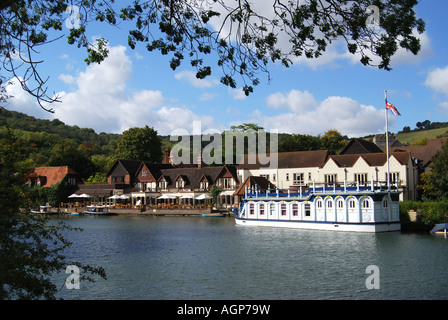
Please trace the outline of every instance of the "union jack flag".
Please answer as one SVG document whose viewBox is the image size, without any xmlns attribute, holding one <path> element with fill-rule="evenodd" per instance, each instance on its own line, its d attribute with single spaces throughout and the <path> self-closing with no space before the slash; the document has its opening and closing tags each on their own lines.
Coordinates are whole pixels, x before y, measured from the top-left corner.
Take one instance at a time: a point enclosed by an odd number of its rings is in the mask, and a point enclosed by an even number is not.
<svg viewBox="0 0 448 320">
<path fill-rule="evenodd" d="M 393 112 L 396 116 L 400 116 L 401 115 L 398 111 L 393 104 L 388 103 L 386 99 L 385 106 L 386 104 L 386 109 L 392 111 L 392 114 Z"/>
</svg>

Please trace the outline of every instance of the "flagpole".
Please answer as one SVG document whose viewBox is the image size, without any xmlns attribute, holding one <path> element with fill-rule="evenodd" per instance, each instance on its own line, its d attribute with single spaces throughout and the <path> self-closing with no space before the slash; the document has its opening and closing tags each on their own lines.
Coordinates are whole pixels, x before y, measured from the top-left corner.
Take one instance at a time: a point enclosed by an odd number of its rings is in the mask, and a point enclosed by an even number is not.
<svg viewBox="0 0 448 320">
<path fill-rule="evenodd" d="M 386 147 L 387 165 L 387 184 L 389 193 L 391 191 L 390 184 L 390 176 L 389 157 L 389 148 L 388 129 L 388 110 L 389 109 L 385 108 L 386 130 Z M 387 104 L 387 90 L 384 91 L 385 95 L 385 100 Z"/>
</svg>

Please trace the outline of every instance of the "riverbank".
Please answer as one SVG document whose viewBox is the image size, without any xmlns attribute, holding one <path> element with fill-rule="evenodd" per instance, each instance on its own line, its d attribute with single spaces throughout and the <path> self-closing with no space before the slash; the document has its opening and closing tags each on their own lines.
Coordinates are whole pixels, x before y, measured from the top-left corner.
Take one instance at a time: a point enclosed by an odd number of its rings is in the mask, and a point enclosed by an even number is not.
<svg viewBox="0 0 448 320">
<path fill-rule="evenodd" d="M 200 216 L 203 214 L 215 213 L 219 213 L 224 214 L 228 216 L 232 214 L 230 211 L 230 213 L 226 210 L 216 210 L 209 208 L 196 208 L 182 209 L 178 208 L 174 209 L 159 208 L 149 209 L 144 210 L 137 208 L 109 208 L 109 210 L 112 214 L 119 215 L 129 215 L 152 216 Z M 70 214 L 75 211 L 70 209 L 64 208 L 60 209 L 56 208 L 51 208 L 49 212 L 51 214 Z M 85 208 L 79 208 L 76 212 L 81 212 L 85 210 Z"/>
<path fill-rule="evenodd" d="M 215 213 L 223 214 L 226 216 L 232 216 L 233 213 L 224 209 L 223 210 L 219 210 L 208 208 L 153 208 L 144 210 L 137 208 L 109 208 L 110 212 L 115 215 L 132 216 L 132 215 L 139 216 L 202 216 L 202 214 Z M 414 212 L 412 210 L 408 211 L 403 210 L 400 214 L 401 228 L 401 232 L 405 233 L 420 232 L 428 232 L 435 226 L 423 222 L 420 213 Z M 56 214 L 65 215 L 69 215 L 76 210 L 68 208 L 50 208 L 47 214 L 58 215 Z M 82 212 L 87 208 L 78 208 L 76 212 Z"/>
</svg>

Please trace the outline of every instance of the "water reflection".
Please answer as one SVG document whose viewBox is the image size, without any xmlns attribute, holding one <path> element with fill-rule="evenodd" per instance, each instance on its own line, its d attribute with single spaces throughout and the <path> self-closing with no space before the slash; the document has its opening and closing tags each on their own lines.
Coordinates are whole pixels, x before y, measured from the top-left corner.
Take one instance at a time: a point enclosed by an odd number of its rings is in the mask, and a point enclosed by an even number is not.
<svg viewBox="0 0 448 320">
<path fill-rule="evenodd" d="M 448 242 L 445 238 L 426 234 L 363 234 L 235 226 L 232 218 L 150 217 L 121 217 L 80 217 L 65 219 L 68 224 L 84 228 L 83 232 L 72 233 L 68 236 L 74 243 L 67 254 L 76 260 L 103 266 L 108 274 L 108 280 L 82 284 L 81 290 L 61 290 L 61 296 L 67 299 L 392 299 L 447 299 L 448 293 L 445 285 L 448 274 L 446 253 Z M 368 290 L 365 285 L 368 265 L 377 265 L 380 271 L 380 290 Z"/>
</svg>

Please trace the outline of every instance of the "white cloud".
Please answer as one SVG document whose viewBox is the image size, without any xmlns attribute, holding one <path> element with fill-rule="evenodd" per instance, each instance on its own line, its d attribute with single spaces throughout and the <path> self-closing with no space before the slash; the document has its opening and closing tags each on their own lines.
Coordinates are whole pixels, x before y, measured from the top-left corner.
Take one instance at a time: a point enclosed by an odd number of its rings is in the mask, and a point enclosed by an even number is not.
<svg viewBox="0 0 448 320">
<path fill-rule="evenodd" d="M 403 64 L 413 64 L 425 59 L 429 57 L 433 53 L 431 40 L 426 32 L 422 34 L 418 34 L 418 33 L 415 29 L 413 33 L 420 41 L 421 48 L 417 56 L 407 50 L 400 47 L 392 58 L 391 61 L 392 66 Z"/>
<path fill-rule="evenodd" d="M 175 79 L 182 81 L 185 81 L 195 87 L 200 88 L 208 88 L 216 86 L 220 82 L 214 78 L 210 78 L 200 79 L 196 77 L 196 73 L 195 73 L 191 71 L 182 71 L 175 74 Z"/>
<path fill-rule="evenodd" d="M 207 92 L 206 93 L 202 93 L 199 97 L 199 100 L 202 101 L 206 101 L 211 100 L 219 96 L 217 93 L 213 93 Z"/>
<path fill-rule="evenodd" d="M 245 100 L 247 97 L 243 90 L 240 88 L 238 89 L 228 88 L 228 91 L 230 95 L 231 95 L 234 100 Z"/>
<path fill-rule="evenodd" d="M 341 36 L 330 44 L 329 44 L 324 52 L 317 58 L 308 58 L 304 55 L 297 57 L 290 57 L 294 65 L 299 67 L 304 66 L 313 70 L 330 67 L 331 68 L 338 67 L 341 63 L 360 64 L 361 55 L 349 53 L 346 42 Z M 413 30 L 413 34 L 420 39 L 421 47 L 421 52 L 416 56 L 404 49 L 400 48 L 392 58 L 391 63 L 392 67 L 402 64 L 412 64 L 428 57 L 432 52 L 431 41 L 427 33 L 418 34 L 417 30 Z M 214 4 L 213 9 L 221 13 L 221 17 L 213 17 L 210 21 L 210 25 L 216 30 L 221 30 L 220 37 L 227 39 L 234 39 L 238 29 L 237 23 L 229 20 L 223 25 L 223 20 L 227 15 L 230 8 L 236 7 L 229 2 L 226 2 L 227 9 L 225 9 L 219 4 Z M 252 11 L 261 16 L 273 19 L 275 15 L 273 7 L 276 3 L 272 0 L 259 0 L 250 2 Z M 278 35 L 277 46 L 285 52 L 290 52 L 292 48 L 289 35 L 279 26 L 273 31 Z M 372 60 L 372 65 L 377 65 L 382 61 L 369 50 L 364 51 Z M 254 15 L 250 21 L 254 24 L 264 25 L 264 21 L 259 21 Z M 317 37 L 323 37 L 322 32 L 316 29 L 313 34 Z M 333 18 L 340 19 L 338 16 Z"/>
<path fill-rule="evenodd" d="M 362 136 L 373 133 L 381 133 L 384 129 L 384 111 L 368 105 L 364 105 L 348 97 L 331 96 L 321 102 L 317 102 L 309 92 L 304 92 L 293 90 L 286 95 L 276 93 L 267 97 L 267 103 L 278 109 L 284 108 L 290 111 L 272 116 L 268 116 L 264 115 L 258 111 L 253 113 L 251 121 L 255 122 L 268 130 L 277 129 L 281 132 L 288 133 L 317 135 L 322 134 L 331 129 L 336 129 L 344 135 L 353 136 Z M 390 119 L 391 127 L 395 119 Z"/>
<path fill-rule="evenodd" d="M 429 72 L 425 81 L 424 84 L 429 88 L 436 93 L 442 94 L 444 97 L 444 99 L 448 99 L 448 65 L 444 68 L 438 68 L 433 70 Z M 448 101 L 444 100 L 446 101 L 439 102 L 439 105 L 445 113 L 448 111 Z"/>
<path fill-rule="evenodd" d="M 198 116 L 186 107 L 168 106 L 166 98 L 160 90 L 142 90 L 133 92 L 127 87 L 132 71 L 132 61 L 126 54 L 126 47 L 122 46 L 109 47 L 109 56 L 100 64 L 94 64 L 87 66 L 85 70 L 76 75 L 62 75 L 58 78 L 69 84 L 75 89 L 68 92 L 59 92 L 61 103 L 54 106 L 56 112 L 55 117 L 68 124 L 83 127 L 93 128 L 98 132 L 114 132 L 119 133 L 132 127 L 142 127 L 146 125 L 153 127 L 160 134 L 169 134 L 176 128 L 184 128 L 188 131 L 193 121 L 201 121 L 204 129 L 217 127 L 212 118 L 203 116 Z"/>
<path fill-rule="evenodd" d="M 9 97 L 6 102 L 5 107 L 10 110 L 20 112 L 37 117 L 47 119 L 52 118 L 52 114 L 42 109 L 37 103 L 34 97 L 32 97 L 27 91 L 23 90 L 18 79 L 17 78 L 13 78 L 6 82 L 5 88 L 7 96 Z M 19 81 L 24 81 L 21 77 Z"/>
<path fill-rule="evenodd" d="M 305 112 L 311 108 L 316 107 L 317 103 L 312 94 L 307 91 L 291 90 L 286 96 L 281 93 L 275 93 L 268 96 L 266 103 L 269 107 L 272 107 L 278 109 L 287 107 L 290 111 L 297 112 Z"/>
<path fill-rule="evenodd" d="M 438 68 L 433 70 L 429 72 L 424 84 L 435 92 L 445 94 L 448 98 L 448 66 L 444 67 L 446 68 Z"/>
</svg>

